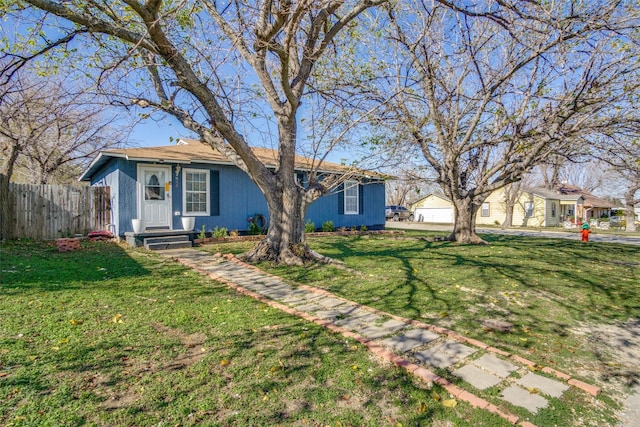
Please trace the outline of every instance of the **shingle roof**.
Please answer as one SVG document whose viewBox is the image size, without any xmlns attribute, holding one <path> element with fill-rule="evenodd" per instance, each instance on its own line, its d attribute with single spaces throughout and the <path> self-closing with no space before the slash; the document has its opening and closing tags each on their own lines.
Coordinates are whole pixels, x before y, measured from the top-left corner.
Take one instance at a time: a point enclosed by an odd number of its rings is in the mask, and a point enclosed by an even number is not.
<svg viewBox="0 0 640 427">
<path fill-rule="evenodd" d="M 218 151 L 199 141 L 188 139 L 181 139 L 177 145 L 163 146 L 115 149 L 102 151 L 80 178 L 80 180 L 89 180 L 93 173 L 110 158 L 125 158 L 129 160 L 187 164 L 193 163 L 222 164 L 232 165 L 232 163 Z M 260 161 L 268 167 L 277 167 L 277 151 L 265 148 L 253 147 L 252 149 Z M 319 169 L 323 172 L 343 173 L 354 170 L 351 167 L 324 161 Z M 309 170 L 313 166 L 317 167 L 318 160 L 296 155 L 296 170 Z M 377 173 L 361 171 L 360 174 L 374 175 L 378 177 L 383 176 Z"/>
<path fill-rule="evenodd" d="M 582 195 L 578 194 L 563 194 L 551 189 L 541 188 L 533 188 L 531 189 L 525 190 L 546 199 L 555 199 L 563 201 L 576 201 Z"/>
<path fill-rule="evenodd" d="M 586 208 L 613 208 L 613 204 L 586 191 L 576 186 L 564 183 L 553 189 L 539 188 L 535 188 L 528 191 L 540 196 L 551 199 L 566 200 L 575 200 L 579 197 L 583 197 L 584 201 L 583 203 Z"/>
</svg>

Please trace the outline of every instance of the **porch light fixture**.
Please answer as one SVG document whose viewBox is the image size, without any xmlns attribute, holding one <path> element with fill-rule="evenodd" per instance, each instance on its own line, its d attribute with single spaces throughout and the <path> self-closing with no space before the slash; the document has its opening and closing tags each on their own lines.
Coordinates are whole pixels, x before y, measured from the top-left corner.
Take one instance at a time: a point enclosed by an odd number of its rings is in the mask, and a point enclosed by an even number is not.
<svg viewBox="0 0 640 427">
<path fill-rule="evenodd" d="M 175 175 L 177 179 L 179 176 L 179 175 L 181 168 L 179 164 L 176 164 L 175 169 Z"/>
</svg>

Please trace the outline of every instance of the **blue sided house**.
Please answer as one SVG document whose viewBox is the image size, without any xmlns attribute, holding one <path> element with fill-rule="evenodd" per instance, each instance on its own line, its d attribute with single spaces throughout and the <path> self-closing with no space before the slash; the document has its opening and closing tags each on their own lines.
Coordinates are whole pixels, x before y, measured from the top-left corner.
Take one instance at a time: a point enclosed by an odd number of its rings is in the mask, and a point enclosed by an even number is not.
<svg viewBox="0 0 640 427">
<path fill-rule="evenodd" d="M 246 231 L 249 227 L 249 218 L 258 215 L 268 221 L 267 205 L 263 195 L 247 174 L 235 166 L 222 155 L 209 146 L 194 140 L 180 140 L 176 145 L 152 147 L 108 150 L 101 152 L 92 162 L 79 180 L 89 182 L 93 186 L 109 186 L 110 190 L 112 223 L 111 230 L 116 235 L 121 237 L 134 231 L 133 224 L 137 225 L 136 233 L 166 230 L 184 230 L 183 217 L 195 219 L 194 229 L 210 231 L 217 227 L 224 227 L 230 230 Z M 319 228 L 327 220 L 333 221 L 336 228 L 365 226 L 369 229 L 383 229 L 385 222 L 385 181 L 379 174 L 363 172 L 352 181 L 348 181 L 335 191 L 315 201 L 308 209 L 307 218 Z M 256 155 L 266 164 L 275 168 L 277 152 L 262 148 L 253 148 Z M 303 186 L 311 159 L 299 156 L 296 161 L 297 177 Z M 341 165 L 326 163 L 322 172 L 329 174 L 344 174 L 345 168 Z"/>
</svg>

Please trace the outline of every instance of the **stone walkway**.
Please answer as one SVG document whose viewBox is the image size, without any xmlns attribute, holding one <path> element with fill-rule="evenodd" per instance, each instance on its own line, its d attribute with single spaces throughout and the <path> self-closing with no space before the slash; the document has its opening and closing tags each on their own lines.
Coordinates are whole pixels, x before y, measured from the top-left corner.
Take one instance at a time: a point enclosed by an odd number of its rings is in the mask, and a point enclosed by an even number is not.
<svg viewBox="0 0 640 427">
<path fill-rule="evenodd" d="M 496 386 L 501 391 L 497 400 L 521 407 L 533 414 L 549 405 L 549 398 L 559 398 L 572 386 L 596 396 L 601 392 L 599 388 L 572 378 L 568 375 L 547 367 L 536 366 L 533 362 L 446 329 L 393 315 L 343 299 L 324 290 L 303 285 L 292 286 L 279 277 L 268 274 L 229 255 L 213 255 L 192 248 L 158 251 L 162 256 L 176 260 L 187 266 L 229 286 L 234 289 L 290 314 L 295 315 L 356 340 L 381 357 L 413 374 L 428 384 L 437 383 L 456 398 L 497 415 L 511 423 L 526 427 L 535 425 L 498 405 L 476 396 L 477 391 Z M 464 381 L 454 384 L 433 372 L 434 368 L 444 369 Z"/>
</svg>

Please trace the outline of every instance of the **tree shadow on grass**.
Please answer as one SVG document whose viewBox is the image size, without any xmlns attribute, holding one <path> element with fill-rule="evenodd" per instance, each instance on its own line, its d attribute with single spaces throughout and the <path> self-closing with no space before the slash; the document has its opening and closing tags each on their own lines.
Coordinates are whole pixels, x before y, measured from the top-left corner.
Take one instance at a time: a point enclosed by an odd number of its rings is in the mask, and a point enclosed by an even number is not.
<svg viewBox="0 0 640 427">
<path fill-rule="evenodd" d="M 585 243 L 570 240 L 500 235 L 487 235 L 490 246 L 461 245 L 449 242 L 435 242 L 405 239 L 402 244 L 393 243 L 393 239 L 367 243 L 354 238 L 331 241 L 331 256 L 346 262 L 349 267 L 359 269 L 366 276 L 372 274 L 380 280 L 373 278 L 363 285 L 361 278 L 340 277 L 327 281 L 330 290 L 364 304 L 405 317 L 437 323 L 451 324 L 451 318 L 439 319 L 438 312 L 443 311 L 456 318 L 456 327 L 461 332 L 468 331 L 477 338 L 489 337 L 494 342 L 505 343 L 528 351 L 536 341 L 526 330 L 556 338 L 566 337 L 572 328 L 583 322 L 610 323 L 640 317 L 640 247 L 608 243 Z M 487 317 L 506 321 L 520 326 L 507 333 L 485 329 L 480 321 Z M 568 349 L 564 349 L 565 357 L 569 357 Z"/>
<path fill-rule="evenodd" d="M 80 251 L 60 253 L 54 243 L 47 243 L 28 241 L 11 241 L 3 243 L 0 247 L 0 257 L 2 264 L 0 271 L 0 281 L 4 292 L 17 292 L 29 289 L 49 291 L 58 291 L 70 289 L 83 289 L 90 290 L 93 286 L 98 286 L 107 280 L 142 277 L 149 274 L 149 270 L 132 257 L 123 247 L 111 242 L 82 242 Z"/>
</svg>

